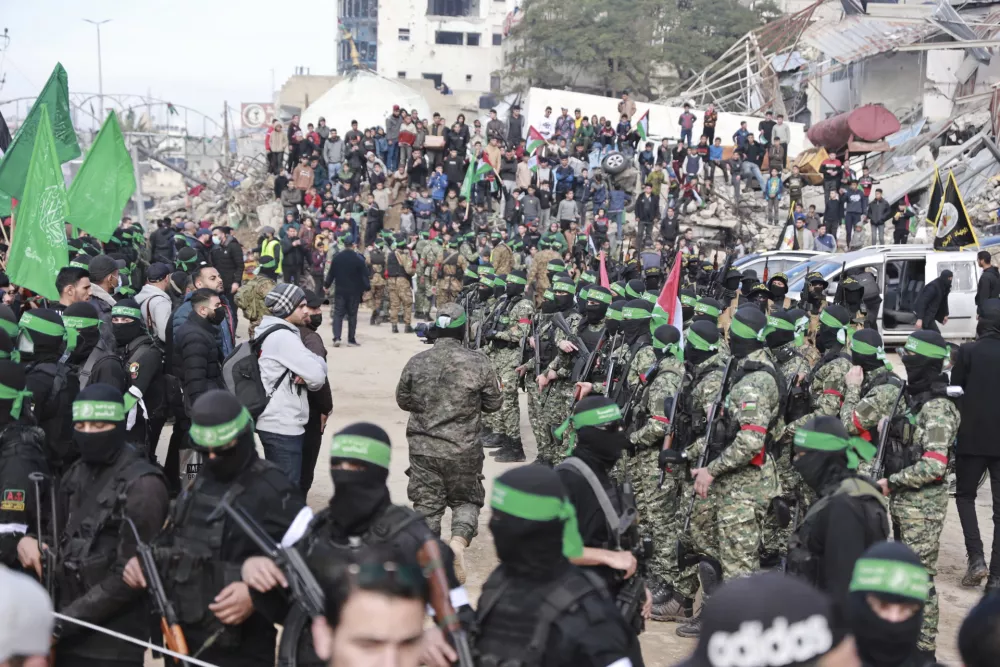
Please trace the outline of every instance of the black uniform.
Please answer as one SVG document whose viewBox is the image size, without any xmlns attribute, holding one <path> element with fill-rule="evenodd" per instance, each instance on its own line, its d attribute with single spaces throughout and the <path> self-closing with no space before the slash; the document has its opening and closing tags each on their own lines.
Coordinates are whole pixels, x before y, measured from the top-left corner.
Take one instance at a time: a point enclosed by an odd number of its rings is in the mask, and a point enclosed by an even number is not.
<svg viewBox="0 0 1000 667">
<path fill-rule="evenodd" d="M 14 422 L 6 425 L 0 433 L 0 564 L 13 568 L 18 568 L 17 543 L 36 522 L 38 503 L 34 485 L 30 478 L 31 473 L 50 474 L 45 454 L 45 433 L 39 428 L 26 423 Z M 31 420 L 29 412 L 26 419 Z"/>
</svg>

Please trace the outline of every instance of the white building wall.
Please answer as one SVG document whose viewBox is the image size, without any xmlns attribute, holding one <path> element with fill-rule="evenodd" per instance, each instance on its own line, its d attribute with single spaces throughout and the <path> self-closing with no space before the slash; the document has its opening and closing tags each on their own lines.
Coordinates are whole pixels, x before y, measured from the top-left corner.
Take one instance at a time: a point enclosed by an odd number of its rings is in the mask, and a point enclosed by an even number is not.
<svg viewBox="0 0 1000 667">
<path fill-rule="evenodd" d="M 926 80 L 923 98 L 923 114 L 930 121 L 942 120 L 950 117 L 954 108 L 953 99 L 957 83 L 956 74 L 965 56 L 965 52 L 960 49 L 951 49 L 947 50 L 933 50 L 927 51 L 926 69 Z"/>
<path fill-rule="evenodd" d="M 507 12 L 507 0 L 479 0 L 479 16 L 448 17 L 440 16 L 427 16 L 427 0 L 380 0 L 378 16 L 378 74 L 388 78 L 398 78 L 402 71 L 407 79 L 420 79 L 426 74 L 440 75 L 444 83 L 454 90 L 486 92 L 491 90 L 491 75 L 502 67 L 502 46 L 493 44 L 494 35 L 502 36 L 504 19 Z M 436 44 L 437 31 L 463 33 L 463 45 Z M 467 45 L 469 34 L 479 34 L 479 46 Z M 408 31 L 408 40 L 401 40 L 401 30 Z"/>
</svg>

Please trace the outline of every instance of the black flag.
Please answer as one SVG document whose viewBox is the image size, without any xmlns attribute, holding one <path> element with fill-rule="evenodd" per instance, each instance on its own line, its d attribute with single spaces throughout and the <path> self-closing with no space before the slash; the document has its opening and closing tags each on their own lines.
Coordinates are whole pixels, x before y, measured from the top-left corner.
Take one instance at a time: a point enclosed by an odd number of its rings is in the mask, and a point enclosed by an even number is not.
<svg viewBox="0 0 1000 667">
<path fill-rule="evenodd" d="M 12 141 L 12 137 L 6 122 L 1 111 L 0 114 L 0 152 L 6 152 Z"/>
<path fill-rule="evenodd" d="M 953 173 L 949 171 L 948 181 L 944 193 L 934 243 L 935 250 L 958 248 L 979 244 L 960 193 Z"/>
<path fill-rule="evenodd" d="M 936 226 L 941 212 L 941 205 L 944 192 L 943 186 L 937 166 L 935 164 L 935 169 L 929 203 L 926 215 L 926 222 L 932 226 Z"/>
</svg>

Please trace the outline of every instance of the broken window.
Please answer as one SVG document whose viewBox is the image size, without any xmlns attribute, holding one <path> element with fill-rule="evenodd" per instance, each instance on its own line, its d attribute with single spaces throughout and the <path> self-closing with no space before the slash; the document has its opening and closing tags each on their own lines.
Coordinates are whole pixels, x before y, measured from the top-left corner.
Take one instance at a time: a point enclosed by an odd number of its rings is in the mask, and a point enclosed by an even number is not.
<svg viewBox="0 0 1000 667">
<path fill-rule="evenodd" d="M 427 14 L 434 16 L 466 16 L 479 14 L 479 0 L 428 0 L 428 5 Z"/>
<path fill-rule="evenodd" d="M 410 42 L 410 30 L 407 28 L 399 28 L 398 31 L 398 41 L 403 42 Z"/>
<path fill-rule="evenodd" d="M 466 35 L 467 39 L 466 44 L 470 46 L 480 46 L 480 34 L 476 33 L 467 33 Z"/>
<path fill-rule="evenodd" d="M 437 74 L 431 73 L 422 73 L 422 78 L 434 81 L 436 87 L 437 86 L 441 85 L 442 81 L 442 74 L 438 73 Z"/>
<path fill-rule="evenodd" d="M 472 75 L 466 75 L 465 77 L 466 83 L 471 83 L 473 78 Z"/>
<path fill-rule="evenodd" d="M 442 45 L 463 45 L 464 41 L 464 34 L 460 32 L 444 31 L 436 31 L 435 36 L 435 43 Z"/>
<path fill-rule="evenodd" d="M 398 71 L 397 74 L 397 78 L 404 79 L 406 78 L 406 72 L 404 71 Z"/>
<path fill-rule="evenodd" d="M 493 46 L 500 46 L 502 43 L 502 34 L 493 34 L 492 37 L 492 42 Z"/>
</svg>

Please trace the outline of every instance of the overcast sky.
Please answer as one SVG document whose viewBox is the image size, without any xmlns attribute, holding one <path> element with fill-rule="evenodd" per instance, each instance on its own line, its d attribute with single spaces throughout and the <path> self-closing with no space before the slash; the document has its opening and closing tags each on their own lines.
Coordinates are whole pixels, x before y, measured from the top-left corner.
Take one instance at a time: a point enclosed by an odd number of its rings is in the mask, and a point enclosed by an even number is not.
<svg viewBox="0 0 1000 667">
<path fill-rule="evenodd" d="M 277 89 L 292 74 L 296 66 L 309 67 L 313 74 L 335 73 L 336 0 L 295 0 L 291 2 L 200 0 L 0 0 L 0 33 L 7 27 L 10 39 L 6 53 L 0 52 L 0 76 L 6 75 L 6 82 L 0 89 L 0 101 L 36 95 L 57 61 L 68 71 L 70 92 L 98 92 L 96 28 L 82 19 L 112 20 L 101 27 L 104 94 L 123 93 L 146 95 L 194 108 L 221 121 L 224 99 L 239 109 L 240 102 L 268 102 L 271 98 L 272 69 Z M 230 118 L 238 123 L 238 113 Z"/>
</svg>

